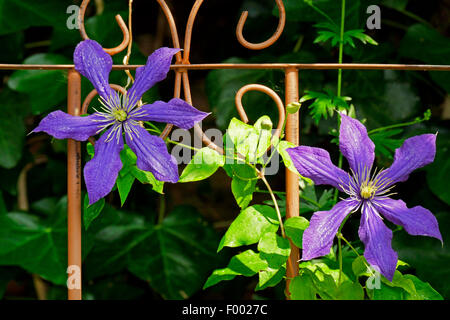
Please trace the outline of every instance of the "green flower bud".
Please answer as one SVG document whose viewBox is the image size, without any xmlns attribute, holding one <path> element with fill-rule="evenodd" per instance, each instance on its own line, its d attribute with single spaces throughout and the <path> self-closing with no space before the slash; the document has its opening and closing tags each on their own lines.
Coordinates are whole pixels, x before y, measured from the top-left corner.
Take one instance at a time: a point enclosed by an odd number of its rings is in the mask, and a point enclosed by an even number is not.
<svg viewBox="0 0 450 320">
<path fill-rule="evenodd" d="M 288 114 L 292 114 L 297 113 L 301 106 L 301 103 L 297 102 L 292 102 L 286 106 L 286 109 Z"/>
</svg>

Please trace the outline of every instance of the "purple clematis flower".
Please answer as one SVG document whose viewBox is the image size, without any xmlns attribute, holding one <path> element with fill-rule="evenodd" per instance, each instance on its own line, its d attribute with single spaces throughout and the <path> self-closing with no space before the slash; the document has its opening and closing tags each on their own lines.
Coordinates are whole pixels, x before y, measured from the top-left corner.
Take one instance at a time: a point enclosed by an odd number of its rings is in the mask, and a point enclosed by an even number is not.
<svg viewBox="0 0 450 320">
<path fill-rule="evenodd" d="M 177 163 L 174 157 L 168 153 L 165 142 L 160 137 L 151 135 L 140 125 L 138 121 L 155 121 L 173 124 L 184 129 L 190 129 L 198 122 L 205 118 L 208 114 L 198 110 L 181 99 L 175 98 L 168 102 L 158 101 L 138 107 L 138 102 L 146 91 L 156 83 L 166 78 L 173 55 L 180 50 L 162 47 L 149 56 L 146 65 L 136 70 L 135 81 L 125 96 L 121 96 L 110 87 L 108 78 L 113 64 L 112 59 L 95 40 L 86 40 L 79 43 L 74 52 L 74 59 L 75 69 L 88 78 L 98 92 L 103 109 L 85 117 L 73 116 L 58 110 L 51 113 L 41 121 L 39 126 L 31 132 L 45 132 L 58 139 L 64 139 L 68 138 L 80 141 L 84 141 L 106 129 L 95 144 L 95 156 L 84 166 L 84 176 L 89 198 L 89 203 L 92 204 L 108 194 L 114 186 L 117 176 L 122 167 L 119 153 L 124 148 L 123 133 L 127 144 L 137 156 L 137 167 L 142 170 L 149 171 L 159 180 L 174 183 L 179 180 Z"/>
<path fill-rule="evenodd" d="M 309 260 L 329 253 L 335 236 L 343 220 L 351 213 L 361 209 L 361 220 L 358 234 L 365 247 L 364 256 L 369 263 L 376 268 L 388 279 L 392 282 L 398 259 L 398 254 L 392 249 L 391 242 L 393 233 L 383 222 L 382 216 L 393 223 L 402 226 L 410 235 L 421 235 L 434 237 L 442 241 L 437 220 L 430 211 L 420 206 L 408 208 L 402 200 L 396 200 L 389 198 L 389 194 L 395 183 L 406 181 L 412 171 L 433 162 L 436 150 L 435 141 L 437 136 L 433 134 L 424 134 L 406 139 L 402 146 L 395 151 L 394 161 L 390 168 L 380 171 L 376 170 L 371 174 L 374 157 L 374 144 L 370 139 L 364 126 L 358 121 L 342 114 L 341 119 L 339 146 L 342 153 L 349 162 L 351 174 L 346 172 L 332 164 L 329 154 L 325 149 L 303 146 L 287 149 L 297 169 L 300 174 L 313 180 L 317 185 L 328 184 L 349 195 L 347 199 L 340 201 L 329 211 L 322 211 L 314 213 L 311 219 L 310 224 L 303 234 L 303 255 L 302 260 Z"/>
</svg>

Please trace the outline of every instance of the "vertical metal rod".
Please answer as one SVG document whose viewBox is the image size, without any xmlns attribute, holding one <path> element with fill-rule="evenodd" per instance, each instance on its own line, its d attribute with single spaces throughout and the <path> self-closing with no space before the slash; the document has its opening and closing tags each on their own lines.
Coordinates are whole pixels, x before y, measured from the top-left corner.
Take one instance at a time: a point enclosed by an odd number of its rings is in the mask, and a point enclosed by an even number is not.
<svg viewBox="0 0 450 320">
<path fill-rule="evenodd" d="M 68 183 L 67 187 L 68 203 L 68 274 L 68 300 L 82 300 L 81 283 L 81 265 L 82 261 L 81 252 L 81 150 L 80 143 L 72 139 L 68 139 L 67 150 L 67 157 Z M 68 71 L 68 101 L 67 105 L 68 113 L 76 116 L 80 115 L 81 105 L 81 78 L 79 73 L 73 69 Z"/>
<path fill-rule="evenodd" d="M 286 202 L 286 219 L 296 216 L 299 216 L 299 176 L 286 168 L 286 194 L 287 198 Z M 298 102 L 299 98 L 299 87 L 298 70 L 295 68 L 287 68 L 285 71 L 285 101 L 286 105 L 293 102 Z M 286 286 L 286 292 L 288 299 L 290 295 L 289 291 L 290 279 L 291 279 L 298 275 L 298 271 L 297 262 L 300 258 L 299 253 L 299 249 L 290 240 L 291 250 L 290 256 L 287 262 L 288 265 L 286 275 L 287 279 Z M 287 115 L 286 130 L 286 140 L 297 145 L 299 144 L 299 112 Z"/>
</svg>

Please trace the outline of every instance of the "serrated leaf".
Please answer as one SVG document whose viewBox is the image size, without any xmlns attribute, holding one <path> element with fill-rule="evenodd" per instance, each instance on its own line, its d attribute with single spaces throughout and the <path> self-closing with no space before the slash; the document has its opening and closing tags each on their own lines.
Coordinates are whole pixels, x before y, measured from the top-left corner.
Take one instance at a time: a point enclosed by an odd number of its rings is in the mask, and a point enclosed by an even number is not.
<svg viewBox="0 0 450 320">
<path fill-rule="evenodd" d="M 261 205 L 255 205 L 247 208 L 240 213 L 230 226 L 220 242 L 217 252 L 219 252 L 224 247 L 235 247 L 257 243 L 266 232 L 276 232 L 279 225 L 276 212 L 272 207 Z"/>
<path fill-rule="evenodd" d="M 382 155 L 390 159 L 393 159 L 393 155 L 396 149 L 400 147 L 403 143 L 403 139 L 396 139 L 391 137 L 399 134 L 403 132 L 403 129 L 395 129 L 391 130 L 387 130 L 370 134 L 370 139 L 374 142 L 375 146 L 375 151 L 377 155 Z"/>
</svg>

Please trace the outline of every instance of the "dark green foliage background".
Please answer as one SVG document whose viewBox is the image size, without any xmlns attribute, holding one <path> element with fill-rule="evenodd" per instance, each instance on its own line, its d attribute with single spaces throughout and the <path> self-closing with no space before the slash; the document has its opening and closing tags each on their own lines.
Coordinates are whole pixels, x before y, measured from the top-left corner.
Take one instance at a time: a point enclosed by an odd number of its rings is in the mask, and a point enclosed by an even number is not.
<svg viewBox="0 0 450 320">
<path fill-rule="evenodd" d="M 188 184 L 164 185 L 164 199 L 149 186 L 134 183 L 124 206 L 117 191 L 106 198 L 106 203 L 85 211 L 89 225 L 83 232 L 84 264 L 84 299 L 117 299 L 250 298 L 256 283 L 254 279 L 240 278 L 200 291 L 212 270 L 225 266 L 227 260 L 236 250 L 225 248 L 220 255 L 215 252 L 225 225 L 238 214 L 239 208 L 234 202 L 229 180 L 222 171 L 208 180 Z M 66 110 L 66 75 L 59 71 L 0 71 L 0 255 L 0 298 L 36 299 L 31 274 L 39 274 L 49 286 L 48 299 L 65 299 L 66 239 L 66 173 L 65 164 L 66 142 L 52 139 L 45 135 L 27 135 L 47 113 L 59 109 Z M 409 206 L 421 205 L 431 210 L 438 218 L 445 246 L 433 239 L 409 236 L 403 231 L 395 231 L 393 245 L 402 260 L 412 265 L 410 271 L 429 283 L 446 298 L 450 298 L 450 253 L 448 243 L 450 239 L 450 139 L 450 74 L 440 72 L 360 71 L 343 71 L 343 95 L 352 97 L 358 119 L 364 119 L 368 130 L 413 120 L 431 108 L 432 119 L 376 138 L 378 167 L 388 167 L 392 160 L 392 152 L 405 138 L 427 132 L 438 132 L 436 160 L 433 164 L 413 174 L 407 183 L 399 185 L 396 191 Z M 272 0 L 250 0 L 238 1 L 205 1 L 194 28 L 191 63 L 224 62 L 295 62 L 299 63 L 338 62 L 337 49 L 329 44 L 312 44 L 318 33 L 312 25 L 325 19 L 302 0 L 285 0 L 287 21 L 284 33 L 272 47 L 256 52 L 240 47 L 235 38 L 235 26 L 241 11 L 248 8 L 250 14 L 244 33 L 250 41 L 263 41 L 271 35 L 277 23 L 277 11 Z M 380 45 L 374 46 L 357 43 L 355 48 L 345 48 L 344 62 L 450 64 L 450 1 L 390 0 L 376 1 L 354 0 L 347 3 L 346 29 L 365 29 L 367 5 L 378 4 L 382 11 L 382 29 L 367 31 Z M 0 0 L 0 63 L 59 64 L 71 63 L 73 50 L 80 39 L 78 31 L 66 28 L 67 7 L 81 1 L 57 0 Z M 281 71 L 251 70 L 218 70 L 210 72 L 196 71 L 190 74 L 194 105 L 200 109 L 214 112 L 204 123 L 204 128 L 217 127 L 223 131 L 236 113 L 234 103 L 235 92 L 244 85 L 251 83 L 267 84 L 283 97 L 284 75 Z M 143 64 L 147 55 L 154 49 L 156 34 L 162 36 L 164 47 L 172 45 L 167 29 L 158 28 L 159 9 L 155 1 L 134 0 L 133 26 L 134 42 L 130 64 Z M 106 47 L 116 46 L 122 39 L 114 18 L 116 12 L 127 18 L 127 0 L 108 0 L 101 14 L 92 3 L 85 18 L 88 35 Z M 301 110 L 301 144 L 327 148 L 331 151 L 333 160 L 337 161 L 337 146 L 330 143 L 330 131 L 336 128 L 336 117 L 323 120 L 316 126 L 305 103 Z M 307 91 L 336 91 L 337 71 L 300 71 L 301 96 Z M 264 114 L 271 115 L 273 122 L 277 121 L 271 100 L 260 93 L 249 93 L 242 99 L 252 122 Z M 30 207 L 27 213 L 18 209 L 18 180 L 21 170 L 40 155 L 46 155 L 46 161 L 29 171 L 27 191 Z M 147 103 L 159 98 L 166 100 L 171 97 L 173 74 L 168 79 L 144 96 Z M 336 21 L 340 22 L 340 0 L 317 0 L 312 2 Z M 192 1 L 170 0 L 177 23 L 186 21 Z M 282 285 L 258 293 L 259 298 L 284 298 Z M 354 241 L 359 219 L 352 219 L 343 230 Z M 111 72 L 111 83 L 126 84 L 126 77 L 123 72 Z M 270 179 L 276 189 L 283 190 L 284 178 L 282 173 Z M 83 96 L 93 88 L 84 78 L 82 85 Z M 267 196 L 255 195 L 253 203 L 261 203 Z M 121 64 L 123 53 L 114 57 L 115 63 Z M 158 224 L 160 214 L 166 217 Z"/>
</svg>

